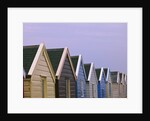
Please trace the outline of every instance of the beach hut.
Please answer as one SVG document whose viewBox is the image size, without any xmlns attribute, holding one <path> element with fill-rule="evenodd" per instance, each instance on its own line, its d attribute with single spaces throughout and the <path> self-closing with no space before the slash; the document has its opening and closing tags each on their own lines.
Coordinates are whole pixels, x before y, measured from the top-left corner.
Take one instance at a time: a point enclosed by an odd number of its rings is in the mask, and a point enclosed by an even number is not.
<svg viewBox="0 0 150 121">
<path fill-rule="evenodd" d="M 123 79 L 123 73 L 119 73 L 119 97 L 122 98 L 123 98 L 124 88 L 124 81 L 123 83 L 124 79 L 123 81 L 124 77 Z"/>
<path fill-rule="evenodd" d="M 124 97 L 127 98 L 127 76 L 128 75 L 124 74 Z"/>
<path fill-rule="evenodd" d="M 97 88 L 97 84 L 98 82 L 95 69 L 94 64 L 95 63 L 91 63 L 87 64 L 84 64 L 84 66 L 86 74 L 87 79 L 86 84 L 86 97 L 89 98 L 97 98 L 98 97 Z"/>
<path fill-rule="evenodd" d="M 50 61 L 45 47 L 43 43 L 42 43 L 39 45 L 23 46 L 23 72 L 24 76 L 23 83 L 23 94 L 24 98 L 54 98 L 55 96 L 55 77 L 53 69 Z"/>
<path fill-rule="evenodd" d="M 104 68 L 105 75 L 106 85 L 106 98 L 111 98 L 112 94 L 112 83 L 111 78 L 110 69 L 108 68 Z"/>
<path fill-rule="evenodd" d="M 112 87 L 112 98 L 119 98 L 119 72 L 118 71 L 114 71 L 112 72 L 111 73 Z"/>
<path fill-rule="evenodd" d="M 48 54 L 50 59 L 52 63 L 53 68 L 55 73 L 56 81 L 56 98 L 75 98 L 76 96 L 76 77 L 75 72 L 71 59 L 70 54 L 68 48 L 57 48 L 53 49 L 47 49 Z"/>
<path fill-rule="evenodd" d="M 125 80 L 126 76 L 125 78 L 126 74 L 123 74 L 122 77 L 122 81 L 123 91 L 122 98 L 126 98 L 126 82 Z"/>
<path fill-rule="evenodd" d="M 98 80 L 98 88 L 97 86 L 98 90 L 98 97 L 101 98 L 106 98 L 106 84 L 105 75 L 104 68 L 96 68 L 96 72 Z"/>
<path fill-rule="evenodd" d="M 24 97 L 24 80 L 26 77 L 26 73 L 23 67 L 23 99 Z"/>
<path fill-rule="evenodd" d="M 78 56 L 71 56 L 71 58 L 75 71 L 77 79 L 76 82 L 76 94 L 77 98 L 85 98 L 86 96 L 86 78 L 87 80 L 84 67 L 83 63 L 83 59 L 81 55 Z"/>
</svg>

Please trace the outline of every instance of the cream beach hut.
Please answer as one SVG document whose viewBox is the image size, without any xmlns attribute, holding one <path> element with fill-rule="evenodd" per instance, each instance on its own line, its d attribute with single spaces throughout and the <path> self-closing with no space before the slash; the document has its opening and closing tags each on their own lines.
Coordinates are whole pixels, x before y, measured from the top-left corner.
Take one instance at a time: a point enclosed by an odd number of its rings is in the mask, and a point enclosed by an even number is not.
<svg viewBox="0 0 150 121">
<path fill-rule="evenodd" d="M 23 46 L 23 64 L 24 72 L 26 76 L 25 77 L 23 80 L 23 97 L 26 98 L 54 98 L 55 96 L 55 78 L 53 69 L 50 61 L 45 47 L 43 43 L 42 43 L 39 45 Z"/>
</svg>

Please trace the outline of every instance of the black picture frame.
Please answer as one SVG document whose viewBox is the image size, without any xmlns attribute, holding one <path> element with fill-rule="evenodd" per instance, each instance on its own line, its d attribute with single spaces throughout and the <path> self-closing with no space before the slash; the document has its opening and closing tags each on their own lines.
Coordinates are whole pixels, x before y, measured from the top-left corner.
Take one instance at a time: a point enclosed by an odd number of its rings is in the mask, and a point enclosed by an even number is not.
<svg viewBox="0 0 150 121">
<path fill-rule="evenodd" d="M 1 52 L 3 53 L 2 55 L 4 59 L 3 64 L 3 71 L 2 75 L 3 79 L 1 86 L 2 99 L 3 99 L 2 103 L 1 104 L 3 108 L 3 109 L 0 110 L 2 111 L 1 115 L 3 119 L 6 117 L 12 118 L 13 117 L 12 114 L 8 114 L 7 111 L 7 99 L 8 101 L 7 95 L 8 93 L 7 88 L 8 70 L 8 65 L 7 60 L 8 62 L 7 48 L 8 50 L 7 41 L 8 38 L 7 33 L 7 8 L 12 7 L 142 7 L 143 9 L 143 31 L 142 54 L 142 62 L 143 68 L 142 66 L 143 83 L 142 87 L 143 91 L 142 93 L 143 95 L 143 99 L 142 104 L 143 113 L 140 115 L 136 114 L 136 119 L 140 118 L 144 116 L 149 112 L 150 112 L 150 106 L 148 103 L 150 100 L 149 101 L 149 96 L 148 94 L 150 91 L 148 86 L 150 85 L 149 83 L 148 72 L 146 69 L 146 68 L 149 64 L 146 62 L 150 62 L 148 57 L 149 47 L 148 48 L 150 38 L 149 37 L 149 12 L 149 8 L 145 6 L 143 6 L 143 3 L 137 2 L 125 2 L 119 1 L 121 2 L 117 4 L 117 6 L 115 1 L 110 2 L 106 1 L 102 3 L 92 2 L 93 3 L 89 2 L 84 3 L 80 2 L 72 2 L 72 1 L 65 3 L 67 2 L 61 1 L 62 2 L 55 1 L 48 3 L 43 1 L 31 0 L 33 1 L 26 0 L 22 1 L 10 0 L 1 0 L 0 2 L 1 28 L 1 35 L 3 48 Z M 119 119 L 126 116 L 122 115 L 113 115 L 109 114 L 110 117 L 108 118 L 117 118 Z M 58 116 L 54 114 L 52 115 L 48 115 L 50 114 L 43 116 L 46 118 L 53 118 Z M 98 118 L 102 117 L 100 118 L 108 117 L 108 116 L 104 114 L 98 115 L 100 114 L 97 114 Z M 21 114 L 16 117 L 21 118 L 24 116 L 24 115 Z M 59 118 L 63 117 L 65 118 L 66 114 L 65 116 L 59 114 Z M 87 120 L 90 116 L 91 117 L 90 115 L 86 115 Z M 128 114 L 128 117 L 132 117 L 132 116 Z M 36 115 L 37 119 L 40 115 Z M 30 115 L 26 116 L 29 117 L 30 117 Z M 69 115 L 72 116 L 73 118 L 73 115 Z M 145 71 L 144 69 L 145 67 Z"/>
</svg>

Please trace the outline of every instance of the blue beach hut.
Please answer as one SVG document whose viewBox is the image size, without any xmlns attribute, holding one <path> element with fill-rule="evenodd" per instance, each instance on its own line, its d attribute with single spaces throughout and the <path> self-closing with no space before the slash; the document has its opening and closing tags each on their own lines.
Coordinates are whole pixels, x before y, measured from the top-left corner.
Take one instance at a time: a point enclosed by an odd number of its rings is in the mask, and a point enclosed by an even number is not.
<svg viewBox="0 0 150 121">
<path fill-rule="evenodd" d="M 98 98 L 106 98 L 106 84 L 105 75 L 104 68 L 98 68 L 96 69 L 96 73 L 98 80 L 98 87 L 97 85 L 98 93 Z"/>
<path fill-rule="evenodd" d="M 71 58 L 75 71 L 77 79 L 76 82 L 76 97 L 79 98 L 85 98 L 86 96 L 86 78 L 87 80 L 84 67 L 83 63 L 83 59 L 81 55 L 77 55 L 79 56 L 71 56 Z"/>
</svg>

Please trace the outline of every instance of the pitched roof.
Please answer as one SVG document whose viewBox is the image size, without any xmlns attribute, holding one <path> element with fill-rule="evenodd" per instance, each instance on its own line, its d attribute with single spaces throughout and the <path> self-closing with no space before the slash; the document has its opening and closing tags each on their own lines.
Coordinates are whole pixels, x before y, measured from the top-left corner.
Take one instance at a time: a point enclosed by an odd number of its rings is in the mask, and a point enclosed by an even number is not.
<svg viewBox="0 0 150 121">
<path fill-rule="evenodd" d="M 71 61 L 72 59 L 73 66 L 75 70 L 76 71 L 78 60 L 79 56 L 71 56 Z"/>
<path fill-rule="evenodd" d="M 101 71 L 101 68 L 97 69 L 95 69 L 96 71 L 97 79 L 99 80 L 100 75 Z"/>
<path fill-rule="evenodd" d="M 53 67 L 54 71 L 55 71 L 55 75 L 57 78 L 58 80 L 60 78 L 64 63 L 65 63 L 66 57 L 68 58 L 71 68 L 71 69 L 73 73 L 73 75 L 76 81 L 76 76 L 74 68 L 70 57 L 69 49 L 66 47 L 64 48 L 51 49 L 47 49 L 47 52 Z"/>
<path fill-rule="evenodd" d="M 59 48 L 55 49 L 47 49 L 47 52 L 50 59 L 55 73 L 56 73 L 58 66 L 62 56 L 64 49 L 65 48 Z"/>
<path fill-rule="evenodd" d="M 118 72 L 111 72 L 111 78 L 112 82 L 117 82 L 117 80 Z"/>
<path fill-rule="evenodd" d="M 87 79 L 88 78 L 90 69 L 91 64 L 84 64 L 84 66 Z"/>
<path fill-rule="evenodd" d="M 28 73 L 33 61 L 39 47 L 39 45 L 33 45 L 31 46 L 23 46 L 23 66 L 26 73 L 28 74 Z"/>
</svg>

